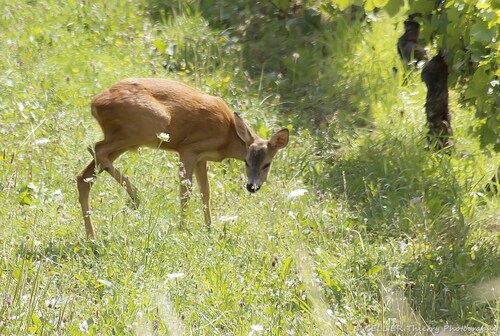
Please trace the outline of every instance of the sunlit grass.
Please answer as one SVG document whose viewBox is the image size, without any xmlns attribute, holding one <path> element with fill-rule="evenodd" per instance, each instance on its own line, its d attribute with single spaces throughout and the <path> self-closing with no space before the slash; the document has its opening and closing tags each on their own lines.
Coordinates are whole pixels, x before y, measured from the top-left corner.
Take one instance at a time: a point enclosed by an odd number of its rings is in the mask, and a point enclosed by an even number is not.
<svg viewBox="0 0 500 336">
<path fill-rule="evenodd" d="M 498 163 L 498 157 L 481 147 L 470 131 L 476 124 L 472 109 L 452 103 L 456 150 L 447 155 L 426 150 L 424 107 L 425 89 L 417 74 L 403 75 L 395 51 L 386 48 L 397 36 L 390 21 L 373 21 L 370 28 L 338 23 L 338 35 L 321 35 L 320 45 L 326 49 L 325 55 L 314 50 L 289 50 L 297 53 L 294 78 L 262 72 L 260 80 L 246 65 L 239 44 L 207 25 L 207 19 L 195 11 L 177 11 L 154 23 L 144 12 L 150 3 L 47 1 L 20 3 L 7 0 L 0 21 L 3 30 L 0 91 L 0 137 L 0 334 L 95 334 L 314 335 L 363 333 L 392 326 L 468 326 L 498 328 L 500 316 L 496 286 L 500 275 L 498 242 L 500 217 L 498 197 L 487 196 L 482 187 Z M 292 129 L 291 145 L 277 155 L 268 183 L 255 196 L 244 191 L 244 163 L 232 161 L 210 164 L 214 224 L 210 230 L 204 224 L 200 198 L 195 187 L 184 229 L 179 229 L 178 160 L 174 154 L 148 149 L 125 154 L 116 165 L 137 184 L 142 203 L 137 211 L 128 207 L 126 193 L 106 174 L 99 175 L 92 191 L 93 218 L 99 239 L 94 243 L 86 239 L 77 197 L 75 176 L 92 159 L 85 148 L 103 136 L 88 110 L 91 97 L 116 80 L 131 76 L 155 76 L 179 79 L 225 99 L 236 110 L 240 111 L 260 135 L 267 136 L 284 125 Z"/>
</svg>

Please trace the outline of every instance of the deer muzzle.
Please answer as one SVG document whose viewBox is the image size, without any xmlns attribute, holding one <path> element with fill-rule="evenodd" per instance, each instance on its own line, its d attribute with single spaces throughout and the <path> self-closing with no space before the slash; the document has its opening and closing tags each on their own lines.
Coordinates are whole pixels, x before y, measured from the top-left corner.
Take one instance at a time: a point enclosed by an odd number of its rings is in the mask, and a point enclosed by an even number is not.
<svg viewBox="0 0 500 336">
<path fill-rule="evenodd" d="M 255 184 L 249 183 L 247 185 L 247 190 L 252 193 L 253 193 L 259 190 L 260 188 L 260 186 Z"/>
</svg>

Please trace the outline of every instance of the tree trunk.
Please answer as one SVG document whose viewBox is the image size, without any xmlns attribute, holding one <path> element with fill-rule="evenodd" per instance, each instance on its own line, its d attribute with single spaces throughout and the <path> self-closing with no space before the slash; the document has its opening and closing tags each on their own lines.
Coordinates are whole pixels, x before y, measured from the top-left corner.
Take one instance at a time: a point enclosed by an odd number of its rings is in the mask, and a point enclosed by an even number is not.
<svg viewBox="0 0 500 336">
<path fill-rule="evenodd" d="M 437 149 L 441 149 L 452 146 L 453 144 L 450 138 L 453 135 L 451 125 L 451 121 L 448 103 L 448 89 L 447 85 L 448 77 L 448 66 L 440 52 L 434 57 L 424 66 L 421 76 L 427 87 L 427 92 L 425 108 L 429 130 L 428 135 L 428 140 L 430 145 Z"/>
</svg>

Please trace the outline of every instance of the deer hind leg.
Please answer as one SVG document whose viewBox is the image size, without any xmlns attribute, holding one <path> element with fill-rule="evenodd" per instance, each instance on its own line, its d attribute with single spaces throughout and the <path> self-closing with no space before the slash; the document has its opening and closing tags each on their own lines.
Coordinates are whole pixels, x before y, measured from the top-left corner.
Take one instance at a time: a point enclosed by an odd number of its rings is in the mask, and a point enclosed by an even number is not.
<svg viewBox="0 0 500 336">
<path fill-rule="evenodd" d="M 128 146 L 128 148 L 124 148 L 116 149 L 119 143 L 107 142 L 103 141 L 96 144 L 96 148 L 95 152 L 97 164 L 98 164 L 100 169 L 105 171 L 109 173 L 121 186 L 125 188 L 132 202 L 132 206 L 136 209 L 139 205 L 139 200 L 137 196 L 137 190 L 133 184 L 130 181 L 128 177 L 123 175 L 119 170 L 114 167 L 113 163 L 118 157 L 124 153 L 130 148 L 134 148 L 137 146 Z"/>
<path fill-rule="evenodd" d="M 77 186 L 79 194 L 79 201 L 81 205 L 82 212 L 84 220 L 85 228 L 88 237 L 95 240 L 95 232 L 91 222 L 90 215 L 89 196 L 90 190 L 92 183 L 96 176 L 95 170 L 96 166 L 95 160 L 92 160 L 85 169 L 80 172 L 77 177 Z"/>
<path fill-rule="evenodd" d="M 196 155 L 184 155 L 180 154 L 180 160 L 182 164 L 179 171 L 180 181 L 180 195 L 181 217 L 181 224 L 185 221 L 184 217 L 192 187 L 192 178 L 194 171 L 197 159 Z"/>
</svg>

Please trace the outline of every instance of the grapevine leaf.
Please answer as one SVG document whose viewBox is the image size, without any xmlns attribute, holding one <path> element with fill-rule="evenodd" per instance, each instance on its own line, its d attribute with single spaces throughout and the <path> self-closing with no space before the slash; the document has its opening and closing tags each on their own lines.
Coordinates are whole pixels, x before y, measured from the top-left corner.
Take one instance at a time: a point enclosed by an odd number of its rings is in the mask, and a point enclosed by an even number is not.
<svg viewBox="0 0 500 336">
<path fill-rule="evenodd" d="M 385 6 L 384 5 L 384 9 L 390 16 L 394 16 L 397 15 L 404 4 L 405 3 L 399 0 L 389 0 Z"/>
<path fill-rule="evenodd" d="M 411 12 L 415 13 L 417 12 L 425 14 L 431 13 L 434 10 L 436 1 L 432 0 L 412 0 L 414 1 L 410 1 L 410 4 Z"/>
<path fill-rule="evenodd" d="M 475 72 L 471 80 L 465 93 L 465 99 L 476 98 L 486 94 L 486 88 L 490 82 L 489 77 L 487 71 L 489 67 L 485 66 L 480 66 Z"/>
<path fill-rule="evenodd" d="M 378 8 L 382 8 L 387 5 L 387 2 L 388 4 L 389 0 L 373 0 L 374 6 Z"/>
<path fill-rule="evenodd" d="M 285 11 L 290 5 L 290 0 L 272 0 L 273 4 L 279 9 Z"/>
<path fill-rule="evenodd" d="M 338 6 L 340 10 L 343 10 L 347 8 L 348 6 L 352 5 L 352 1 L 350 0 L 334 0 L 333 3 Z"/>
<path fill-rule="evenodd" d="M 366 0 L 365 5 L 364 3 L 364 7 L 365 11 L 370 12 L 368 11 L 372 11 L 376 8 L 375 7 L 373 0 Z"/>
<path fill-rule="evenodd" d="M 487 23 L 483 21 L 478 21 L 473 24 L 473 25 L 471 29 L 471 36 L 473 36 L 477 41 L 482 42 L 488 43 L 493 42 L 496 36 L 496 33 L 494 29 L 489 29 Z"/>
</svg>

